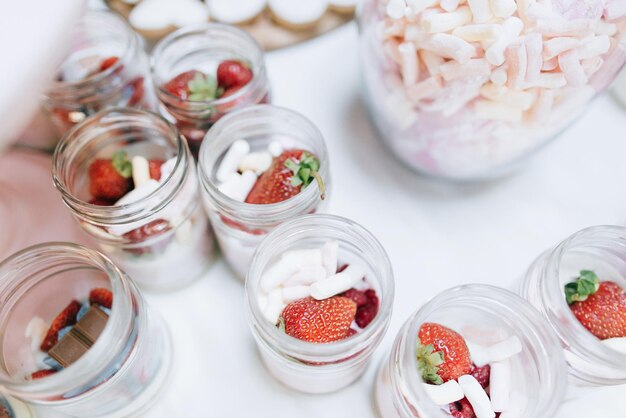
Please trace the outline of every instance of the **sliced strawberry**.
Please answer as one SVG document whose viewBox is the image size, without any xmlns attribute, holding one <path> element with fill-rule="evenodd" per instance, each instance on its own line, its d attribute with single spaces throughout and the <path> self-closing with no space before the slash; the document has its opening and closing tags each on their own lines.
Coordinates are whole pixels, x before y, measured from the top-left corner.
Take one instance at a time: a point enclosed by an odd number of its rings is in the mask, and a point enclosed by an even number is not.
<svg viewBox="0 0 626 418">
<path fill-rule="evenodd" d="M 130 231 L 123 235 L 124 238 L 128 240 L 130 244 L 139 244 L 149 239 L 166 233 L 171 230 L 171 226 L 167 220 L 161 219 L 156 219 L 134 230 Z M 169 240 L 162 240 L 147 247 L 131 248 L 124 249 L 128 252 L 139 255 L 150 253 L 159 253 L 163 251 L 169 242 Z"/>
<path fill-rule="evenodd" d="M 115 56 L 111 56 L 101 61 L 99 71 L 104 71 L 116 64 L 119 60 L 119 58 Z"/>
<path fill-rule="evenodd" d="M 196 74 L 203 74 L 196 70 L 192 70 L 181 73 L 162 86 L 165 90 L 183 100 L 188 100 L 191 93 L 189 86 L 189 82 L 193 80 L 196 76 Z"/>
<path fill-rule="evenodd" d="M 288 199 L 300 193 L 303 187 L 307 187 L 314 179 L 318 181 L 322 199 L 324 198 L 324 186 L 318 173 L 319 167 L 319 160 L 309 152 L 298 149 L 284 150 L 283 153 L 274 159 L 271 165 L 259 178 L 246 198 L 246 203 L 257 204 L 268 204 L 280 202 Z"/>
<path fill-rule="evenodd" d="M 111 201 L 117 201 L 132 189 L 132 167 L 126 157 L 125 152 L 119 152 L 115 154 L 113 159 L 97 159 L 92 162 L 89 167 L 88 174 L 90 181 L 90 192 L 94 199 L 101 199 Z"/>
<path fill-rule="evenodd" d="M 90 291 L 89 300 L 90 304 L 96 304 L 106 308 L 111 309 L 113 301 L 113 297 L 112 293 L 109 289 L 103 288 L 95 288 Z"/>
<path fill-rule="evenodd" d="M 240 61 L 232 60 L 225 60 L 219 64 L 217 71 L 217 81 L 219 86 L 225 89 L 228 89 L 232 87 L 241 87 L 246 85 L 253 79 L 253 71 Z"/>
<path fill-rule="evenodd" d="M 152 159 L 148 161 L 149 167 L 150 178 L 159 181 L 161 177 L 161 166 L 164 164 L 165 160 Z"/>
<path fill-rule="evenodd" d="M 262 229 L 256 229 L 250 228 L 240 223 L 230 219 L 220 214 L 220 219 L 227 225 L 232 228 L 246 232 L 253 235 L 263 235 L 267 233 L 267 231 Z"/>
<path fill-rule="evenodd" d="M 626 292 L 617 283 L 610 281 L 600 282 L 595 273 L 588 271 L 581 271 L 581 277 L 574 282 L 565 286 L 566 297 L 570 305 L 570 309 L 581 324 L 599 339 L 626 337 Z"/>
<path fill-rule="evenodd" d="M 490 376 L 490 365 L 488 364 L 482 367 L 479 367 L 473 364 L 470 373 L 480 384 L 483 388 L 487 388 L 489 386 Z"/>
<path fill-rule="evenodd" d="M 316 300 L 311 297 L 304 298 L 291 303 L 283 310 L 281 317 L 285 327 L 285 332 L 292 337 L 305 341 L 316 343 L 326 343 L 348 338 L 350 331 L 350 326 L 354 319 L 356 312 L 356 304 L 350 299 L 339 296 L 335 296 L 324 300 Z"/>
<path fill-rule="evenodd" d="M 130 82 L 128 86 L 132 89 L 132 93 L 128 101 L 127 105 L 131 107 L 138 106 L 142 102 L 145 92 L 144 79 L 143 77 L 139 77 L 134 79 Z"/>
<path fill-rule="evenodd" d="M 31 374 L 31 379 L 34 380 L 39 379 L 55 374 L 57 371 L 53 369 L 47 369 L 43 370 L 40 370 L 35 372 Z"/>
<path fill-rule="evenodd" d="M 355 320 L 357 324 L 360 328 L 365 328 L 376 316 L 378 312 L 379 308 L 379 300 L 376 293 L 373 289 L 369 289 L 364 292 L 364 295 L 367 299 L 366 303 L 359 307 L 356 314 Z"/>
<path fill-rule="evenodd" d="M 467 398 L 460 399 L 460 401 L 450 404 L 450 411 L 451 415 L 455 418 L 476 418 L 476 415 L 470 403 Z"/>
<path fill-rule="evenodd" d="M 428 383 L 441 384 L 450 380 L 457 380 L 461 375 L 469 374 L 472 368 L 472 363 L 469 350 L 462 336 L 451 329 L 436 323 L 423 323 L 418 333 L 418 346 L 417 355 L 423 380 Z"/>
<path fill-rule="evenodd" d="M 365 294 L 365 293 L 356 289 L 352 288 L 347 291 L 341 294 L 340 296 L 346 297 L 352 300 L 356 303 L 357 307 L 358 308 L 364 305 L 368 302 L 368 298 Z"/>
<path fill-rule="evenodd" d="M 63 328 L 70 325 L 74 325 L 76 322 L 76 317 L 82 305 L 77 300 L 73 300 L 68 306 L 55 317 L 43 341 L 40 346 L 41 351 L 47 352 L 49 350 L 58 342 L 58 332 Z"/>
</svg>

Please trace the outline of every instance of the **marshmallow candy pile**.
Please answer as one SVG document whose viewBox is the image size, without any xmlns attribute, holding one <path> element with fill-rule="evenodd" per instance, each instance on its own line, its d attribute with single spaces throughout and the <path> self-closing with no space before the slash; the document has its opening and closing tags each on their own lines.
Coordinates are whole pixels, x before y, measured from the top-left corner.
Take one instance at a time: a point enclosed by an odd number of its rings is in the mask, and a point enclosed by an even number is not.
<svg viewBox="0 0 626 418">
<path fill-rule="evenodd" d="M 327 242 L 320 248 L 290 250 L 282 254 L 278 260 L 265 271 L 260 280 L 257 301 L 267 321 L 284 329 L 286 333 L 297 338 L 311 342 L 330 342 L 349 337 L 359 332 L 368 325 L 377 316 L 379 301 L 375 291 L 365 277 L 366 267 L 358 261 L 338 268 L 338 256 L 339 244 L 333 240 Z"/>
<path fill-rule="evenodd" d="M 490 158 L 511 158 L 523 147 L 515 141 L 531 142 L 553 136 L 595 93 L 609 82 L 626 58 L 624 47 L 619 45 L 626 30 L 626 3 L 622 0 L 388 0 L 383 3 L 385 14 L 376 29 L 375 37 L 382 42 L 384 55 L 388 61 L 382 81 L 390 91 L 385 93 L 384 106 L 397 129 L 419 128 L 405 141 L 422 141 L 409 149 L 399 151 L 417 153 L 437 142 L 436 149 L 427 150 L 429 159 L 440 160 L 440 153 L 450 153 L 449 144 L 464 148 L 463 141 L 482 140 L 481 149 L 475 149 L 474 153 Z M 507 149 L 497 156 L 492 142 L 506 142 Z M 461 165 L 463 157 L 459 156 L 455 161 L 438 161 L 443 165 Z M 468 125 L 467 129 L 450 128 L 451 123 Z"/>
<path fill-rule="evenodd" d="M 523 373 L 517 356 L 522 350 L 522 344 L 517 336 L 509 336 L 502 329 L 488 330 L 466 327 L 464 334 L 473 340 L 468 340 L 453 330 L 437 323 L 424 323 L 420 328 L 418 338 L 417 358 L 424 389 L 432 401 L 454 417 L 469 418 L 494 418 L 498 412 L 501 418 L 523 417 L 527 401 L 519 376 Z"/>
</svg>

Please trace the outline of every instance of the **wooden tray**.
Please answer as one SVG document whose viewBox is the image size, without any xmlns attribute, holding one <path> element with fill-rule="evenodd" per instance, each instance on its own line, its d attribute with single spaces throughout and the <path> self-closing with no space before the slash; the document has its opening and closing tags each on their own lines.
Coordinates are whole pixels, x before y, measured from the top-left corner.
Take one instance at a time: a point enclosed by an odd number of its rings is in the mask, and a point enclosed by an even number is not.
<svg viewBox="0 0 626 418">
<path fill-rule="evenodd" d="M 238 26 L 249 32 L 261 45 L 267 51 L 282 48 L 294 45 L 321 35 L 330 31 L 352 20 L 355 13 L 341 13 L 329 9 L 321 19 L 313 26 L 307 28 L 297 29 L 289 28 L 278 23 L 273 19 L 270 12 L 267 9 L 251 22 L 244 24 Z M 109 7 L 127 18 L 133 7 L 119 0 L 108 0 L 107 3 Z M 171 29 L 154 33 L 148 33 L 140 32 L 151 46 L 169 33 L 175 29 Z"/>
</svg>

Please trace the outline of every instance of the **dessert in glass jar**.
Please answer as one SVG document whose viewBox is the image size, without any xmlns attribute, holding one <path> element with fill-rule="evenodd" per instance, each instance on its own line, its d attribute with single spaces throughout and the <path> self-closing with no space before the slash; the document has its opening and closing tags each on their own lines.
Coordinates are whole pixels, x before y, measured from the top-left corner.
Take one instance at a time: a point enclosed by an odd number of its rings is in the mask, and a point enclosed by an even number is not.
<svg viewBox="0 0 626 418">
<path fill-rule="evenodd" d="M 579 231 L 540 256 L 530 267 L 521 285 L 521 294 L 544 315 L 560 338 L 573 382 L 580 386 L 618 385 L 626 382 L 626 228 L 619 226 L 596 226 Z"/>
<path fill-rule="evenodd" d="M 88 248 L 68 243 L 46 243 L 27 248 L 0 262 L 0 328 L 2 365 L 0 369 L 0 385 L 12 396 L 26 403 L 43 416 L 45 410 L 69 416 L 117 417 L 134 416 L 151 406 L 167 381 L 171 355 L 169 335 L 159 316 L 147 306 L 133 281 L 104 255 Z"/>
<path fill-rule="evenodd" d="M 567 382 L 565 362 L 557 338 L 542 317 L 525 301 L 513 293 L 497 287 L 485 285 L 466 285 L 449 289 L 438 295 L 412 315 L 401 329 L 393 345 L 389 358 L 384 360 L 380 367 L 375 386 L 375 401 L 379 415 L 386 418 L 435 417 L 479 418 L 546 417 L 554 415 L 564 394 Z"/>
<path fill-rule="evenodd" d="M 613 80 L 626 59 L 626 46 L 622 38 L 626 28 L 626 10 L 621 0 L 558 0 L 543 2 L 520 0 L 465 1 L 453 0 L 365 0 L 360 14 L 362 63 L 366 100 L 372 120 L 388 148 L 402 161 L 416 171 L 435 177 L 459 181 L 482 180 L 509 173 L 523 159 L 556 136 L 580 115 L 593 97 Z"/>
<path fill-rule="evenodd" d="M 77 27 L 73 29 L 72 43 L 69 54 L 60 67 L 57 76 L 43 96 L 43 105 L 60 134 L 64 134 L 68 129 L 84 120 L 89 116 L 105 108 L 120 106 L 152 109 L 155 104 L 155 99 L 149 88 L 145 90 L 149 75 L 149 63 L 138 36 L 121 17 L 111 12 L 103 11 L 89 11 L 82 18 Z"/>
<path fill-rule="evenodd" d="M 216 123 L 207 135 L 199 156 L 198 167 L 203 196 L 212 226 L 224 257 L 237 276 L 243 280 L 250 264 L 254 251 L 265 235 L 282 222 L 324 209 L 330 185 L 327 150 L 321 133 L 309 120 L 290 110 L 268 105 L 258 105 L 229 114 Z"/>
<path fill-rule="evenodd" d="M 326 393 L 336 391 L 352 383 L 363 374 L 371 356 L 381 341 L 389 324 L 394 294 L 393 274 L 388 257 L 378 241 L 363 227 L 347 219 L 329 215 L 308 215 L 287 222 L 272 231 L 261 244 L 256 252 L 246 280 L 246 295 L 249 324 L 265 366 L 276 379 L 288 387 L 307 393 Z"/>
<path fill-rule="evenodd" d="M 105 110 L 91 117 L 65 135 L 57 147 L 53 159 L 53 180 L 64 201 L 82 227 L 118 265 L 131 275 L 144 288 L 154 290 L 168 290 L 185 286 L 205 272 L 211 263 L 213 256 L 212 235 L 199 197 L 198 182 L 195 166 L 186 142 L 174 126 L 158 115 L 145 111 L 125 108 Z"/>
<path fill-rule="evenodd" d="M 172 33 L 159 42 L 154 49 L 151 60 L 151 71 L 161 110 L 166 117 L 174 120 L 177 127 L 187 139 L 193 155 L 197 156 L 200 145 L 210 127 L 225 114 L 248 106 L 269 101 L 269 86 L 265 67 L 263 51 L 258 43 L 246 32 L 233 26 L 212 23 L 188 26 Z"/>
</svg>

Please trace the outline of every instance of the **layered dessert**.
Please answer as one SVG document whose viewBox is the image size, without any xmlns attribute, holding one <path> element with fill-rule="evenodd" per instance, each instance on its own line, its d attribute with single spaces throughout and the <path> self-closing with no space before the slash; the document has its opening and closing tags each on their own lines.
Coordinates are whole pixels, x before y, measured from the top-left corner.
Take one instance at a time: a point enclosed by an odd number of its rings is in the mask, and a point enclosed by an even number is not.
<svg viewBox="0 0 626 418">
<path fill-rule="evenodd" d="M 557 0 L 549 2 L 536 2 L 509 0 L 481 1 L 436 0 L 430 1 L 370 0 L 365 3 L 363 17 L 363 64 L 371 115 L 379 131 L 395 154 L 412 168 L 431 175 L 458 180 L 484 178 L 504 172 L 516 162 L 552 138 L 577 118 L 592 97 L 611 82 L 626 59 L 626 49 L 622 39 L 626 26 L 626 10 L 620 0 Z"/>
</svg>

